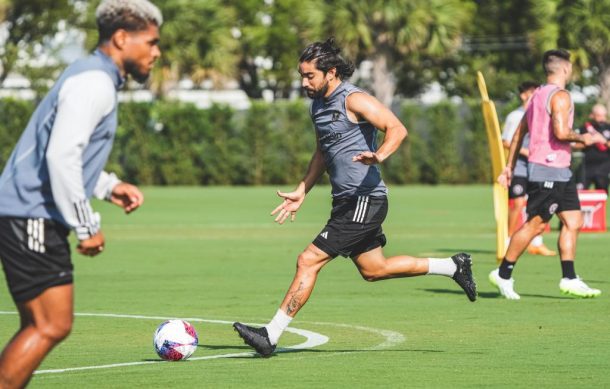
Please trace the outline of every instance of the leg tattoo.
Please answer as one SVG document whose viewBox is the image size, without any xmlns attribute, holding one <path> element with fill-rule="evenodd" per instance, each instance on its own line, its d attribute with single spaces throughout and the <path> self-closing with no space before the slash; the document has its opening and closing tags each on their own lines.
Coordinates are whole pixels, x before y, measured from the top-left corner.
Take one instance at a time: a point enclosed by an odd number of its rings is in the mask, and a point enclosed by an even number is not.
<svg viewBox="0 0 610 389">
<path fill-rule="evenodd" d="M 304 288 L 303 282 L 301 282 L 298 287 L 297 290 L 291 293 L 291 296 L 287 306 L 287 314 L 289 315 L 294 312 L 297 312 L 302 306 L 301 299 Z"/>
</svg>

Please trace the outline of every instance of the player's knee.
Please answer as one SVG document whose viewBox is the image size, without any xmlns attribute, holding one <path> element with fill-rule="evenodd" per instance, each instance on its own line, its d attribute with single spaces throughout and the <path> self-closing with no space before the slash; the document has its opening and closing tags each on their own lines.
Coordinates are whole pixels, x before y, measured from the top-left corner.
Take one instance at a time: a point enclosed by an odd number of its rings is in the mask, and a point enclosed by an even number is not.
<svg viewBox="0 0 610 389">
<path fill-rule="evenodd" d="M 536 229 L 536 235 L 542 235 L 544 232 L 547 225 L 547 223 L 540 223 L 540 224 L 536 226 L 535 231 Z"/>
<path fill-rule="evenodd" d="M 583 226 L 584 222 L 582 217 L 572 217 L 574 218 L 567 219 L 563 221 L 563 228 L 564 228 L 571 231 L 576 231 L 580 230 Z"/>
<path fill-rule="evenodd" d="M 301 272 L 304 271 L 310 271 L 314 269 L 315 267 L 315 256 L 312 255 L 306 251 L 300 254 L 297 258 L 297 271 Z"/>
<path fill-rule="evenodd" d="M 37 324 L 37 328 L 41 335 L 55 343 L 59 343 L 63 340 L 71 333 L 73 321 L 72 318 L 62 318 L 60 319 L 54 319 L 49 321 L 42 324 Z"/>
<path fill-rule="evenodd" d="M 385 273 L 381 271 L 378 269 L 370 270 L 372 269 L 360 269 L 360 273 L 363 279 L 368 282 L 373 282 L 383 280 L 385 277 Z"/>
</svg>

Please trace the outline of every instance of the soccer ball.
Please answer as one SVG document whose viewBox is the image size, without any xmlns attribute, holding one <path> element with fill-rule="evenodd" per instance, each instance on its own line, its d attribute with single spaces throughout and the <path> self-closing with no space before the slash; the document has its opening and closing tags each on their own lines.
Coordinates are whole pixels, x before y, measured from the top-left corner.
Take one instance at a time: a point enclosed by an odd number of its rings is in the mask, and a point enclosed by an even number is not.
<svg viewBox="0 0 610 389">
<path fill-rule="evenodd" d="M 198 337 L 197 333 L 192 325 L 186 321 L 176 319 L 165 321 L 159 326 L 155 332 L 153 340 L 155 351 L 162 359 L 171 361 L 184 360 L 190 357 L 196 349 L 198 344 Z"/>
</svg>

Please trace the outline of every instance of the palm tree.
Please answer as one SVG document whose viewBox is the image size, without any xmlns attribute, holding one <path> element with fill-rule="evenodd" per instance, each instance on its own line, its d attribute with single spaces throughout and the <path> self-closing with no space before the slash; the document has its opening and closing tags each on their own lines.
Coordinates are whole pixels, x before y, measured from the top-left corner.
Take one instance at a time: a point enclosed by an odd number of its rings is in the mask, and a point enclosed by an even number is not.
<svg viewBox="0 0 610 389">
<path fill-rule="evenodd" d="M 396 90 L 395 69 L 403 62 L 418 63 L 412 57 L 428 56 L 439 59 L 449 56 L 460 47 L 462 32 L 474 14 L 475 6 L 473 1 L 466 0 L 327 0 L 329 19 L 325 21 L 331 35 L 335 35 L 338 41 L 345 46 L 349 55 L 360 60 L 367 58 L 373 62 L 372 81 L 374 95 L 387 105 L 391 103 Z"/>
<path fill-rule="evenodd" d="M 537 0 L 532 8 L 532 12 L 538 22 L 536 28 L 532 34 L 533 41 L 540 52 L 559 47 L 567 49 L 572 53 L 575 66 L 580 70 L 590 68 L 597 72 L 600 89 L 600 100 L 610 109 L 610 0 Z"/>
</svg>

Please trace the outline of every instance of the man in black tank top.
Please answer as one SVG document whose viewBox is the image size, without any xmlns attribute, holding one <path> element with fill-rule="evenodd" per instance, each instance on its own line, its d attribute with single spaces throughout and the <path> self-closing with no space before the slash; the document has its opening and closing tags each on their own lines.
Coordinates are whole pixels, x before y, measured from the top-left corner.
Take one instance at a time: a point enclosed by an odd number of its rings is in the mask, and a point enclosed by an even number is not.
<svg viewBox="0 0 610 389">
<path fill-rule="evenodd" d="M 347 82 L 355 67 L 340 55 L 340 50 L 331 38 L 325 42 L 316 42 L 305 49 L 300 58 L 299 70 L 304 91 L 312 99 L 311 114 L 317 137 L 317 145 L 304 178 L 292 193 L 277 192 L 283 201 L 271 214 L 276 216 L 275 221 L 282 224 L 289 218 L 293 221 L 307 194 L 324 171 L 328 172 L 332 186 L 333 206 L 330 219 L 317 237 L 297 258 L 297 270 L 291 285 L 276 314 L 266 327 L 256 328 L 235 322 L 233 326 L 245 342 L 263 356 L 270 356 L 275 350 L 279 337 L 295 315 L 307 301 L 313 289 L 319 271 L 336 256 L 350 257 L 364 279 L 370 281 L 425 275 L 442 275 L 453 278 L 466 293 L 470 301 L 476 300 L 476 285 L 472 276 L 470 255 L 463 253 L 457 254 L 450 258 L 417 258 L 404 255 L 386 258 L 381 249 L 387 242 L 381 226 L 387 214 L 387 191 L 378 166 L 397 150 L 407 134 L 407 130 L 395 115 L 375 98 Z M 386 132 L 383 144 L 376 148 L 376 129 Z"/>
</svg>

